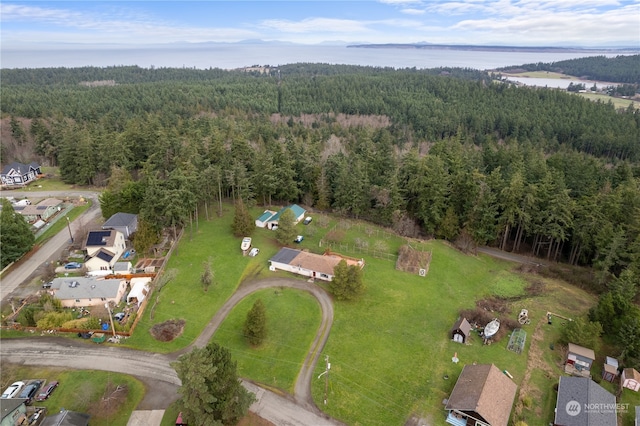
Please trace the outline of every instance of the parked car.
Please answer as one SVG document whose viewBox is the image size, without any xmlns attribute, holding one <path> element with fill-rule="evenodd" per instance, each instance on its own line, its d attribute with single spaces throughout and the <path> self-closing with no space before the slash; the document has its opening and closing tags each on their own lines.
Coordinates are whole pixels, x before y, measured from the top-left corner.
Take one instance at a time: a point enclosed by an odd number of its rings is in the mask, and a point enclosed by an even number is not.
<svg viewBox="0 0 640 426">
<path fill-rule="evenodd" d="M 48 399 L 52 392 L 56 389 L 58 385 L 58 381 L 51 381 L 38 395 L 37 394 L 36 401 L 43 401 L 47 399 Z"/>
<path fill-rule="evenodd" d="M 44 283 L 42 286 L 43 289 L 47 289 L 51 288 L 53 283 L 51 282 L 46 282 L 48 283 Z"/>
<path fill-rule="evenodd" d="M 259 249 L 254 247 L 254 249 L 253 247 L 249 253 L 249 256 L 252 257 L 253 257 L 257 256 L 260 250 Z"/>
<path fill-rule="evenodd" d="M 26 385 L 21 392 L 17 398 L 28 399 L 25 403 L 27 406 L 33 402 L 33 399 L 43 382 L 38 380 L 36 380 Z"/>
<path fill-rule="evenodd" d="M 114 319 L 118 321 L 123 321 L 121 320 L 125 317 L 125 313 L 123 312 L 119 312 L 114 315 Z"/>
<path fill-rule="evenodd" d="M 294 240 L 295 243 L 301 243 L 303 241 L 304 237 L 302 235 L 298 235 Z"/>
<path fill-rule="evenodd" d="M 21 390 L 24 386 L 24 382 L 19 381 L 12 384 L 2 393 L 1 398 L 6 399 L 11 398 L 15 398 L 16 396 Z"/>
<path fill-rule="evenodd" d="M 82 268 L 82 264 L 77 262 L 70 262 L 64 265 L 65 269 L 71 270 L 72 269 L 78 269 Z"/>
<path fill-rule="evenodd" d="M 308 217 L 305 218 L 303 222 L 304 225 L 307 225 L 311 223 L 313 219 L 311 219 L 313 218 L 308 216 Z"/>
</svg>

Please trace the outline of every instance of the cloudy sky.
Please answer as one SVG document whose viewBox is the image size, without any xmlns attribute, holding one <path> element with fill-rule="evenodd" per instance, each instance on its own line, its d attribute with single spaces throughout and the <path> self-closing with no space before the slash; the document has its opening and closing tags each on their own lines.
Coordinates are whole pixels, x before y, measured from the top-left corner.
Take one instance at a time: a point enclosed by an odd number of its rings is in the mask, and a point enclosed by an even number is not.
<svg viewBox="0 0 640 426">
<path fill-rule="evenodd" d="M 90 44 L 133 44 L 137 45 L 182 42 L 233 42 L 256 39 L 312 44 L 328 42 L 363 43 L 387 43 L 486 44 L 530 46 L 581 46 L 586 47 L 613 46 L 640 47 L 640 0 L 440 0 L 318 1 L 311 0 L 281 1 L 67 1 L 20 1 L 2 0 L 0 14 L 2 48 L 8 48 L 73 43 Z"/>
</svg>

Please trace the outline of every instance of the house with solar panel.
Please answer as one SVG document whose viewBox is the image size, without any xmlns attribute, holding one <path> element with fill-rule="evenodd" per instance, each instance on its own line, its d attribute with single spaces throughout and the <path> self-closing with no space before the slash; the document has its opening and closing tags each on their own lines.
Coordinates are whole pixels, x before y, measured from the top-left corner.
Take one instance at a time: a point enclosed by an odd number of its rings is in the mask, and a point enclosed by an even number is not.
<svg viewBox="0 0 640 426">
<path fill-rule="evenodd" d="M 124 236 L 121 232 L 112 229 L 110 230 L 98 230 L 90 231 L 82 246 L 83 250 L 86 254 L 84 265 L 89 275 L 105 275 L 112 273 L 115 263 L 120 259 L 126 248 L 126 244 Z"/>
<path fill-rule="evenodd" d="M 14 206 L 14 210 L 23 216 L 28 223 L 33 223 L 39 220 L 46 222 L 63 208 L 63 203 L 61 200 L 53 198 L 48 198 L 41 201 L 36 205 L 32 204 L 21 206 Z"/>
</svg>

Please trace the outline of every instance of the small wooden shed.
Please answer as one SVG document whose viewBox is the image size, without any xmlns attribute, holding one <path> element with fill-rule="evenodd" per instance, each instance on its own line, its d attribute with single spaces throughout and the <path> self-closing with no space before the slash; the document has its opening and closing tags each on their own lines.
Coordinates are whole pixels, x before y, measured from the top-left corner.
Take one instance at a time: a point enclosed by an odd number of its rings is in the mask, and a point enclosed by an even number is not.
<svg viewBox="0 0 640 426">
<path fill-rule="evenodd" d="M 602 378 L 607 381 L 612 382 L 617 378 L 618 374 L 618 360 L 614 358 L 606 356 L 604 367 L 602 373 Z"/>
<path fill-rule="evenodd" d="M 621 380 L 622 387 L 630 389 L 637 392 L 640 391 L 640 373 L 633 368 L 625 368 L 622 373 Z"/>
<path fill-rule="evenodd" d="M 461 317 L 455 323 L 450 331 L 451 339 L 455 342 L 461 343 L 465 343 L 470 334 L 472 328 L 470 324 L 465 317 Z"/>
</svg>

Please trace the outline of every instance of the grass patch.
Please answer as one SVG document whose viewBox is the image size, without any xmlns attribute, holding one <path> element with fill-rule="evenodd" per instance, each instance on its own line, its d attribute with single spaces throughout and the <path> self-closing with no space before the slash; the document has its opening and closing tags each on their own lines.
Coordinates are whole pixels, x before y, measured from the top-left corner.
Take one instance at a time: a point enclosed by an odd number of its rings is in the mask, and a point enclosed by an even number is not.
<svg viewBox="0 0 640 426">
<path fill-rule="evenodd" d="M 41 170 L 45 177 L 41 178 L 36 181 L 30 182 L 25 189 L 28 191 L 58 191 L 73 190 L 74 186 L 63 182 L 60 175 L 59 168 L 57 167 L 41 167 Z"/>
<path fill-rule="evenodd" d="M 321 312 L 318 302 L 308 293 L 291 289 L 283 288 L 262 290 L 248 296 L 237 305 L 221 325 L 214 336 L 213 340 L 230 350 L 234 359 L 238 364 L 238 374 L 271 387 L 280 388 L 289 393 L 293 393 L 295 381 L 321 321 Z M 242 332 L 247 313 L 257 299 L 262 299 L 266 309 L 268 336 L 263 344 L 255 348 L 248 344 Z"/>
<path fill-rule="evenodd" d="M 527 72 L 515 73 L 502 73 L 502 75 L 507 77 L 511 76 L 518 77 L 539 78 L 560 79 L 570 79 L 576 77 L 569 76 L 561 73 L 546 71 L 525 71 Z"/>
<path fill-rule="evenodd" d="M 147 307 L 132 336 L 123 344 L 130 347 L 165 353 L 181 349 L 192 343 L 201 333 L 211 318 L 232 294 L 244 279 L 255 278 L 268 271 L 267 260 L 278 251 L 279 247 L 275 241 L 275 232 L 257 228 L 252 235 L 253 245 L 261 250 L 257 257 L 243 256 L 240 247 L 241 238 L 233 236 L 231 229 L 233 217 L 233 207 L 225 203 L 223 217 L 212 216 L 210 222 L 200 218 L 199 224 L 193 226 L 193 231 L 187 229 L 167 265 L 167 270 L 175 269 L 178 275 L 158 293 L 152 293 Z M 184 332 L 180 337 L 170 342 L 159 342 L 152 337 L 149 331 L 154 325 L 172 319 L 185 319 Z M 212 258 L 213 283 L 205 293 L 200 280 L 204 262 Z M 155 304 L 152 319 L 151 315 L 151 307 Z"/>
<path fill-rule="evenodd" d="M 625 109 L 629 107 L 629 105 L 634 105 L 634 108 L 640 108 L 640 103 L 634 101 L 630 99 L 624 99 L 610 96 L 605 94 L 597 93 L 579 93 L 579 95 L 590 100 L 594 101 L 598 101 L 607 104 L 611 102 L 616 109 Z"/>
<path fill-rule="evenodd" d="M 36 404 L 40 406 L 45 406 L 49 414 L 58 412 L 62 407 L 68 410 L 91 414 L 90 424 L 98 426 L 126 425 L 131 413 L 143 398 L 145 390 L 144 385 L 133 377 L 121 374 L 102 371 L 82 370 L 69 370 L 45 367 L 35 367 L 3 363 L 1 376 L 3 386 L 17 380 L 34 379 L 56 380 L 61 383 L 48 400 Z M 125 389 L 113 394 L 114 387 L 119 385 Z"/>
<path fill-rule="evenodd" d="M 489 285 L 488 289 L 492 295 L 506 299 L 523 295 L 527 284 L 526 280 L 515 274 L 503 270 L 497 273 L 494 281 Z"/>
</svg>

